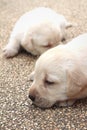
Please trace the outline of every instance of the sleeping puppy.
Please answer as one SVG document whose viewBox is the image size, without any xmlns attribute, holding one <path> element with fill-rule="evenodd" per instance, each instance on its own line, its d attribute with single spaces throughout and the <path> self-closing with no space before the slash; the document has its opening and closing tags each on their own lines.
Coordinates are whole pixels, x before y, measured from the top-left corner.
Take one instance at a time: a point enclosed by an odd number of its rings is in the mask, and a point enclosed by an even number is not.
<svg viewBox="0 0 87 130">
<path fill-rule="evenodd" d="M 72 24 L 68 23 L 64 17 L 65 16 L 61 16 L 63 15 L 58 14 L 54 11 L 49 8 L 41 7 L 40 7 L 26 13 L 21 17 L 20 18 L 15 25 L 10 37 L 9 41 L 7 45 L 4 49 L 3 52 L 6 58 L 11 57 L 12 57 L 18 54 L 19 50 L 21 46 L 28 52 L 34 55 L 38 55 L 42 54 L 42 53 L 50 48 L 54 47 L 55 46 L 60 43 L 60 41 L 64 39 L 65 37 L 65 32 L 66 28 L 72 26 Z"/>
<path fill-rule="evenodd" d="M 49 50 L 40 56 L 36 63 L 34 72 L 32 73 L 31 77 L 31 79 L 33 75 L 34 80 L 29 90 L 29 97 L 33 102 L 35 104 L 40 107 L 45 108 L 47 108 L 53 106 L 57 101 L 59 104 L 59 106 L 67 106 L 71 105 L 78 99 L 84 98 L 87 97 L 87 33 L 77 37 L 67 44 L 65 45 L 60 45 Z"/>
</svg>

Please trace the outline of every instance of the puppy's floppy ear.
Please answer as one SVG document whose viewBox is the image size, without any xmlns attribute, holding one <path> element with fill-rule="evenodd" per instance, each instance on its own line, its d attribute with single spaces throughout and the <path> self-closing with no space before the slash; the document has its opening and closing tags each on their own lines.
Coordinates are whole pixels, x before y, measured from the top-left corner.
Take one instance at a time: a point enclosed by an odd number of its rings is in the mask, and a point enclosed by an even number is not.
<svg viewBox="0 0 87 130">
<path fill-rule="evenodd" d="M 83 74 L 85 73 L 81 72 L 82 71 L 78 68 L 76 69 L 71 71 L 67 71 L 67 96 L 71 98 L 73 98 L 77 97 L 80 92 L 83 91 L 83 90 L 87 84 L 87 77 Z"/>
<path fill-rule="evenodd" d="M 32 43 L 32 39 L 33 41 L 32 35 L 30 35 L 26 33 L 25 32 L 23 39 L 22 40 L 22 44 L 21 42 L 23 48 L 24 47 L 27 51 L 32 50 L 33 46 Z"/>
</svg>

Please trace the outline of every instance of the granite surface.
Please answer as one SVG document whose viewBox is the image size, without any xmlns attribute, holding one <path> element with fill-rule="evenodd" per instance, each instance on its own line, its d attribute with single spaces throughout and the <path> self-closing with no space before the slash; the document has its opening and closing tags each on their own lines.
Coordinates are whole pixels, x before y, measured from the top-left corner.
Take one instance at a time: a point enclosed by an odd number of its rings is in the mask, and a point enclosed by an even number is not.
<svg viewBox="0 0 87 130">
<path fill-rule="evenodd" d="M 82 33 L 83 33 L 87 32 L 87 0 L 16 0 L 0 0 L 0 130 L 87 130 L 87 99 L 84 99 L 76 102 L 72 107 L 62 108 L 55 106 L 52 108 L 44 110 L 41 109 L 32 105 L 30 100 L 28 98 L 28 92 L 30 84 L 31 84 L 29 80 L 29 75 L 34 68 L 35 63 L 37 59 L 37 58 L 32 56 L 25 52 L 21 52 L 18 56 L 9 59 L 5 59 L 2 54 L 2 49 L 7 43 L 12 29 L 15 23 L 22 14 L 36 7 L 42 6 L 49 7 L 64 15 L 66 19 L 74 23 L 77 23 L 78 26 L 70 28 L 67 31 L 67 40 L 66 42 L 71 40 L 74 37 Z"/>
</svg>

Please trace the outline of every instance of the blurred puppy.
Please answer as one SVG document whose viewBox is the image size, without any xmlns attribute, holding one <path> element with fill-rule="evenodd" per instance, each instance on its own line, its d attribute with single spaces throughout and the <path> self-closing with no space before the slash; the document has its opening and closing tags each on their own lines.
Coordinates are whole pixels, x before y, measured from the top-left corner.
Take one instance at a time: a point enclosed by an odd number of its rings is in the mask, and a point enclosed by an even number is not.
<svg viewBox="0 0 87 130">
<path fill-rule="evenodd" d="M 77 37 L 67 44 L 65 45 L 60 45 L 49 50 L 40 56 L 36 63 L 35 69 L 32 76 L 33 76 L 34 80 L 29 90 L 29 97 L 33 102 L 35 104 L 40 107 L 45 108 L 51 107 L 51 106 L 57 102 L 59 103 L 59 106 L 66 106 L 71 105 L 78 99 L 87 97 L 87 33 Z"/>
<path fill-rule="evenodd" d="M 42 54 L 42 53 L 50 48 L 54 47 L 55 46 L 60 43 L 60 41 L 64 39 L 65 37 L 65 29 L 70 26 L 72 26 L 71 24 L 66 21 L 66 20 L 63 15 L 58 14 L 54 11 L 49 8 L 41 7 L 40 7 L 28 12 L 21 17 L 20 18 L 15 25 L 10 37 L 9 42 L 6 47 L 5 47 L 3 51 L 6 58 L 7 57 L 12 57 L 18 54 L 19 50 L 21 46 L 28 52 L 34 55 L 38 55 Z"/>
</svg>

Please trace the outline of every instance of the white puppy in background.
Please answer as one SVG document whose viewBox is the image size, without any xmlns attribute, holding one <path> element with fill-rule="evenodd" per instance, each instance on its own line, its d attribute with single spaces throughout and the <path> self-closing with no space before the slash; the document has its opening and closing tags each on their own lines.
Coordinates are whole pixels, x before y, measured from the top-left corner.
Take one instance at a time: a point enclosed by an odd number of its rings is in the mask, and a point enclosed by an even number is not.
<svg viewBox="0 0 87 130">
<path fill-rule="evenodd" d="M 70 42 L 65 45 L 60 45 L 49 50 L 40 56 L 36 63 L 35 69 L 33 74 L 34 78 L 33 84 L 31 86 L 29 90 L 29 97 L 33 102 L 35 104 L 40 107 L 45 108 L 46 108 L 50 107 L 57 102 L 59 103 L 59 106 L 64 106 L 71 105 L 78 99 L 87 97 L 87 33 L 74 38 L 71 42 Z"/>
<path fill-rule="evenodd" d="M 15 25 L 10 37 L 9 41 L 7 45 L 4 49 L 3 51 L 5 56 L 8 57 L 12 57 L 18 54 L 19 50 L 21 46 L 28 52 L 29 52 L 34 55 L 38 55 L 42 54 L 42 53 L 50 48 L 54 47 L 55 46 L 60 43 L 61 40 L 65 38 L 65 29 L 70 26 L 73 26 L 69 23 L 68 23 L 64 17 L 64 16 L 61 15 L 57 13 L 49 8 L 41 7 L 40 7 L 26 13 L 21 17 L 20 18 Z"/>
</svg>

